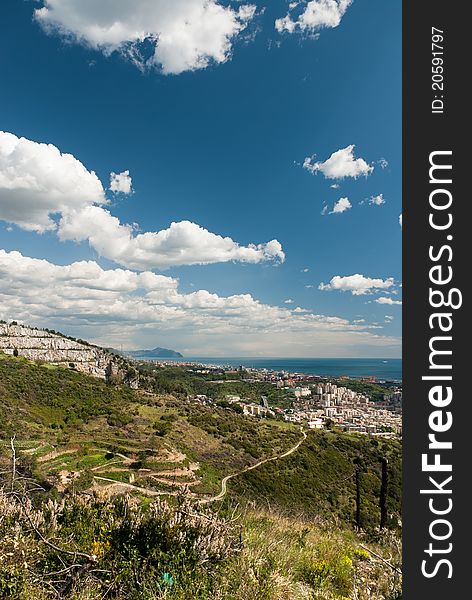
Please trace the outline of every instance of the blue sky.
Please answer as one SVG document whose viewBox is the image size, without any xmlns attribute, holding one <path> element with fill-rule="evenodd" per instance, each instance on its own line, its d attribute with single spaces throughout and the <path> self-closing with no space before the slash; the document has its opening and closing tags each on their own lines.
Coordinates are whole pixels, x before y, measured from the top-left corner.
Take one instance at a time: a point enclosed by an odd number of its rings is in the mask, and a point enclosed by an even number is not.
<svg viewBox="0 0 472 600">
<path fill-rule="evenodd" d="M 166 247 L 159 247 L 160 255 L 134 261 L 102 243 L 85 231 L 89 225 L 68 207 L 48 214 L 54 225 L 42 232 L 25 217 L 37 201 L 37 180 L 52 187 L 41 192 L 56 198 L 56 184 L 41 171 L 29 189 L 31 163 L 18 151 L 14 167 L 5 157 L 2 169 L 11 174 L 0 180 L 0 245 L 3 257 L 0 317 L 50 326 L 108 345 L 121 344 L 126 347 L 172 346 L 188 355 L 227 356 L 400 356 L 401 320 L 401 3 L 384 0 L 315 0 L 290 8 L 286 1 L 211 3 L 232 12 L 219 12 L 203 42 L 211 47 L 224 40 L 226 56 L 207 52 L 208 62 L 179 67 L 185 48 L 168 43 L 159 60 L 138 65 L 119 46 L 86 38 L 86 24 L 120 17 L 131 32 L 135 25 L 106 2 L 102 12 L 85 7 L 80 22 L 67 9 L 79 0 L 39 2 L 5 0 L 0 28 L 0 129 L 10 135 L 29 141 L 37 170 L 49 163 L 38 157 L 48 143 L 80 162 L 88 174 L 94 170 L 103 187 L 102 202 L 90 195 L 90 201 L 123 223 L 139 225 L 130 235 L 167 230 L 172 223 L 190 222 L 217 236 L 228 237 L 240 248 L 262 245 L 248 261 L 238 249 L 218 260 L 218 248 L 199 259 L 200 237 L 194 229 L 195 261 L 168 259 Z M 90 288 L 83 277 L 71 281 L 53 265 L 66 267 L 81 260 L 94 262 L 111 278 L 125 270 L 129 280 L 142 271 L 164 276 L 158 284 L 172 290 L 171 295 L 132 283 L 119 293 L 108 284 L 78 299 L 78 279 Z M 363 159 L 359 176 L 330 179 L 322 165 L 334 153 L 354 145 L 350 162 Z M 182 16 L 172 13 L 167 19 L 168 2 L 161 0 L 152 15 L 162 37 Z M 307 21 L 308 9 L 337 9 L 340 23 L 335 27 Z M 129 171 L 133 193 L 113 193 L 108 188 L 110 174 Z M 45 268 L 41 281 L 19 282 L 19 270 L 39 272 Z M 288 14 L 297 28 L 278 31 L 273 23 Z M 330 215 L 339 199 L 348 198 L 350 209 Z M 223 18 L 232 17 L 233 32 L 212 40 L 228 23 Z M 201 0 L 183 0 L 182 11 L 198 6 Z M 200 41 L 203 24 L 197 20 L 191 33 Z M 57 296 L 53 302 L 42 289 L 46 281 Z M 315 172 L 303 167 L 304 159 L 314 156 Z M 263 248 L 270 240 L 278 240 L 282 250 Z M 12 185 L 22 188 L 12 209 Z M 68 213 L 69 233 L 59 223 Z M 43 7 L 47 12 L 33 19 L 33 10 Z M 151 48 L 143 44 L 139 48 L 147 59 Z M 249 3 L 257 10 L 235 13 Z M 61 187 L 67 204 L 69 190 Z M 139 0 L 146 12 L 148 0 Z"/>
</svg>

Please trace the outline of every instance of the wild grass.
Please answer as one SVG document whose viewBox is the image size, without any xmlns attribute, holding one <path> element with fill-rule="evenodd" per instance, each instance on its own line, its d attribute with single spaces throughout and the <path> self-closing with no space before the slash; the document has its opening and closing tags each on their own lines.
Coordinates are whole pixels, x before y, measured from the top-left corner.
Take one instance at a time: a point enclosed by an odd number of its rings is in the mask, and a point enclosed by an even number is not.
<svg viewBox="0 0 472 600">
<path fill-rule="evenodd" d="M 399 593 L 401 580 L 398 572 L 401 562 L 398 540 L 387 533 L 370 543 L 348 528 L 338 527 L 320 518 L 315 522 L 266 510 L 257 509 L 224 513 L 202 508 L 182 500 L 173 505 L 161 500 L 144 503 L 124 495 L 111 501 L 94 497 L 77 495 L 40 503 L 26 495 L 1 493 L 0 550 L 0 597 L 18 600 L 59 597 L 80 600 L 87 598 L 113 598 L 117 600 L 298 600 L 307 599 L 342 600 L 384 600 Z M 388 568 L 375 557 L 387 556 Z"/>
</svg>

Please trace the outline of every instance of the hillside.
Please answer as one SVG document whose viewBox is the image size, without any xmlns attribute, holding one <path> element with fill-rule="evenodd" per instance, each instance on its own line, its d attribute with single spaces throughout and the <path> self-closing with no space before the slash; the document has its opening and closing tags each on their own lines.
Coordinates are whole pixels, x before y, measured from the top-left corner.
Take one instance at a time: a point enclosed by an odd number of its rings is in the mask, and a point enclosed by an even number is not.
<svg viewBox="0 0 472 600">
<path fill-rule="evenodd" d="M 133 390 L 121 385 L 114 385 L 58 366 L 35 363 L 22 358 L 3 356 L 0 360 L 0 436 L 6 443 L 14 434 L 20 448 L 24 448 L 38 476 L 46 477 L 52 485 L 60 479 L 61 490 L 69 484 L 110 488 L 113 481 L 130 484 L 149 491 L 150 495 L 186 489 L 196 497 L 217 492 L 222 477 L 263 459 L 288 451 L 300 438 L 299 426 L 274 419 L 257 419 L 244 416 L 227 408 L 194 404 L 182 396 Z M 400 447 L 398 442 L 373 440 L 364 437 L 330 432 L 308 432 L 308 437 L 296 453 L 282 461 L 269 463 L 262 469 L 245 473 L 230 483 L 228 495 L 238 501 L 261 500 L 267 496 L 282 508 L 292 508 L 307 514 L 335 514 L 346 522 L 353 522 L 355 492 L 353 475 L 357 462 L 363 464 L 363 502 L 365 506 L 366 524 L 374 525 L 377 520 L 381 459 L 386 456 L 390 462 L 390 510 L 393 524 L 398 520 L 400 512 Z"/>
<path fill-rule="evenodd" d="M 138 380 L 137 375 L 124 360 L 97 346 L 92 345 L 83 340 L 78 340 L 53 331 L 30 327 L 14 322 L 10 323 L 0 322 L 0 352 L 9 355 L 22 356 L 31 360 L 42 361 L 50 364 L 63 366 L 104 380 L 117 379 L 133 387 L 138 387 Z"/>
<path fill-rule="evenodd" d="M 400 450 L 397 442 L 379 441 L 332 432 L 308 432 L 302 436 L 299 427 L 282 421 L 247 417 L 226 408 L 193 404 L 184 395 L 135 390 L 56 365 L 0 354 L 0 468 L 5 486 L 10 487 L 11 443 L 15 448 L 18 473 L 16 485 L 25 477 L 43 489 L 34 502 L 38 520 L 58 544 L 90 555 L 94 549 L 101 570 L 114 576 L 87 573 L 90 566 L 78 577 L 73 569 L 61 581 L 69 586 L 65 596 L 79 600 L 98 598 L 110 587 L 116 599 L 189 599 L 279 600 L 352 598 L 355 585 L 358 600 L 396 599 L 400 577 L 394 569 L 386 570 L 370 551 L 400 564 L 400 548 L 396 536 L 400 507 Z M 59 571 L 64 558 L 43 547 L 26 520 L 15 535 L 9 527 L 25 518 L 25 510 L 0 493 L 1 510 L 17 517 L 0 523 L 0 558 L 0 597 L 15 598 L 52 598 L 50 584 L 32 579 L 10 555 L 11 544 L 20 544 L 36 572 Z M 386 455 L 390 460 L 389 512 L 391 533 L 379 535 L 378 526 L 379 462 Z M 352 529 L 355 514 L 353 470 L 362 463 L 362 525 L 365 531 L 360 538 Z M 53 499 L 58 513 L 55 519 L 38 513 Z M 144 574 L 141 587 L 135 581 L 132 572 Z M 222 480 L 233 474 L 238 474 L 228 482 L 222 495 Z M 173 581 L 170 587 L 163 583 L 167 572 Z M 6 590 L 17 589 L 17 594 L 4 595 Z M 123 502 L 131 505 L 123 512 Z"/>
<path fill-rule="evenodd" d="M 67 487 L 67 482 L 82 486 L 111 487 L 105 478 L 147 489 L 150 495 L 164 491 L 176 492 L 186 486 L 192 486 L 192 492 L 203 494 L 217 492 L 220 479 L 230 470 L 242 468 L 269 454 L 287 450 L 300 436 L 298 429 L 279 422 L 253 421 L 222 409 L 211 409 L 194 405 L 170 395 L 160 395 L 111 384 L 58 366 L 35 363 L 21 357 L 0 356 L 0 436 L 8 447 L 8 439 L 15 434 L 19 450 L 24 448 L 38 477 L 46 478 L 51 485 L 60 480 L 60 489 Z"/>
</svg>

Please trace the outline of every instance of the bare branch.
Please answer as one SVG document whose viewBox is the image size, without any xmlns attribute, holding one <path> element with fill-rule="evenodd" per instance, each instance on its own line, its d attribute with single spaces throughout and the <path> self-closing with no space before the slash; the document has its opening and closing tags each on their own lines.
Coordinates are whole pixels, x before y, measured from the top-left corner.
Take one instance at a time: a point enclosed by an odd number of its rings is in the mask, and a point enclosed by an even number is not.
<svg viewBox="0 0 472 600">
<path fill-rule="evenodd" d="M 10 439 L 10 443 L 12 454 L 12 460 L 11 481 L 11 491 L 13 492 L 14 488 L 16 473 L 16 451 L 14 443 L 15 442 L 16 434 Z"/>
<path fill-rule="evenodd" d="M 400 574 L 402 574 L 402 572 L 400 569 L 393 565 L 388 561 L 378 554 L 373 551 L 369 548 L 360 543 L 359 542 L 359 546 L 360 546 L 369 553 L 381 561 L 395 571 Z"/>
<path fill-rule="evenodd" d="M 97 561 L 97 557 L 94 555 L 90 555 L 82 552 L 76 551 L 72 551 L 66 550 L 57 546 L 46 539 L 38 528 L 34 524 L 25 505 L 23 498 L 19 497 L 24 513 L 28 520 L 32 529 L 42 542 L 52 549 L 56 551 L 64 554 L 69 556 L 86 558 L 85 559 L 92 564 Z"/>
</svg>

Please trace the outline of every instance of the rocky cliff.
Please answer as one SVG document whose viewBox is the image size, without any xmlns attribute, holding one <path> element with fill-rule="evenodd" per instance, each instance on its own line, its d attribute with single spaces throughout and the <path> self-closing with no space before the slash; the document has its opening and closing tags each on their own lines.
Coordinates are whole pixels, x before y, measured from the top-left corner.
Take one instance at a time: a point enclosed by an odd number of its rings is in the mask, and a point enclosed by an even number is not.
<svg viewBox="0 0 472 600">
<path fill-rule="evenodd" d="M 22 356 L 31 360 L 43 361 L 51 364 L 63 366 L 72 369 L 109 381 L 122 382 L 134 388 L 138 388 L 138 377 L 131 365 L 121 358 L 117 357 L 101 348 L 54 332 L 30 327 L 14 323 L 0 323 L 0 353 Z"/>
</svg>

